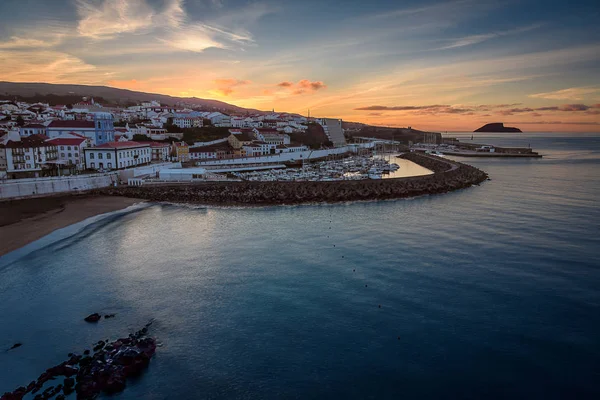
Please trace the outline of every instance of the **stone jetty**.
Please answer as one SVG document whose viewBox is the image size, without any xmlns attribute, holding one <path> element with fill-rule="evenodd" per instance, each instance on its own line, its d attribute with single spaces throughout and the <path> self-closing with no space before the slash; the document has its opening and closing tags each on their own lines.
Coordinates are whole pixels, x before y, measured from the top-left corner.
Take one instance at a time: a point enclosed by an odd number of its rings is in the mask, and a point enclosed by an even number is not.
<svg viewBox="0 0 600 400">
<path fill-rule="evenodd" d="M 68 354 L 68 360 L 48 369 L 39 376 L 37 380 L 33 381 L 26 386 L 22 386 L 11 392 L 1 395 L 0 400 L 21 400 L 27 395 L 35 400 L 42 399 L 63 399 L 75 392 L 77 400 L 94 399 L 101 393 L 112 394 L 125 390 L 127 378 L 139 375 L 148 365 L 156 349 L 156 339 L 147 336 L 151 321 L 143 328 L 125 338 L 118 339 L 112 342 L 99 340 L 93 347 L 93 355 L 87 350 L 81 355 L 72 353 Z M 62 384 L 57 379 L 61 377 Z"/>
<path fill-rule="evenodd" d="M 486 173 L 474 167 L 438 157 L 414 153 L 407 153 L 397 156 L 412 161 L 433 171 L 432 175 L 402 178 L 352 181 L 280 182 L 207 182 L 114 187 L 92 191 L 97 194 L 133 197 L 152 201 L 226 205 L 280 205 L 322 202 L 345 202 L 349 201 L 394 199 L 449 192 L 481 183 L 487 179 Z"/>
</svg>

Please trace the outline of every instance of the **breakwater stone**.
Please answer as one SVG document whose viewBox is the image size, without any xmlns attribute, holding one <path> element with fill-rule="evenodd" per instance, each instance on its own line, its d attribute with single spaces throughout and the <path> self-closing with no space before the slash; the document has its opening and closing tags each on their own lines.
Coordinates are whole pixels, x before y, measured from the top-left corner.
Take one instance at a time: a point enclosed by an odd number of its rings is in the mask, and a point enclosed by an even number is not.
<svg viewBox="0 0 600 400">
<path fill-rule="evenodd" d="M 91 192 L 97 194 L 133 197 L 152 201 L 228 205 L 279 205 L 322 202 L 341 202 L 367 200 L 382 200 L 411 197 L 448 192 L 480 184 L 488 178 L 486 173 L 469 165 L 433 156 L 415 153 L 405 153 L 399 157 L 416 163 L 433 171 L 432 175 L 401 178 L 353 181 L 297 182 L 206 182 L 183 184 L 167 184 L 140 186 L 125 186 L 99 189 Z"/>
</svg>

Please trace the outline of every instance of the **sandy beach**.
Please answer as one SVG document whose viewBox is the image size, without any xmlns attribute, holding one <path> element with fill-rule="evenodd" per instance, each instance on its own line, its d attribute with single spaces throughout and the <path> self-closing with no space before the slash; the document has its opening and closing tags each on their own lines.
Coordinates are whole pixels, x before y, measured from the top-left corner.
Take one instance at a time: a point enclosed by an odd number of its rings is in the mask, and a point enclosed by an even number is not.
<svg viewBox="0 0 600 400">
<path fill-rule="evenodd" d="M 61 196 L 0 202 L 0 238 L 0 256 L 22 247 L 56 230 L 84 220 L 95 215 L 119 210 L 144 200 L 114 196 Z"/>
</svg>

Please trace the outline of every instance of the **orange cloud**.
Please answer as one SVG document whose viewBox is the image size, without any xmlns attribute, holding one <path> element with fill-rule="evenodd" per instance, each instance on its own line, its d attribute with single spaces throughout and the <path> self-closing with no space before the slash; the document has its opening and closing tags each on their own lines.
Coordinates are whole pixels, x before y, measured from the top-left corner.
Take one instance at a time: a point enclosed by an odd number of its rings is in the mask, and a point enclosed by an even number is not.
<svg viewBox="0 0 600 400">
<path fill-rule="evenodd" d="M 277 86 L 282 87 L 290 87 L 294 85 L 293 83 L 288 81 L 283 81 L 285 82 L 282 82 L 278 84 L 277 85 Z"/>
<path fill-rule="evenodd" d="M 248 80 L 241 80 L 233 78 L 222 78 L 220 79 L 215 79 L 213 82 L 217 85 L 217 89 L 209 92 L 217 94 L 221 96 L 228 96 L 234 92 L 234 87 L 244 86 L 253 83 Z"/>
<path fill-rule="evenodd" d="M 298 86 L 304 89 L 312 90 L 317 91 L 326 87 L 326 85 L 321 81 L 312 81 L 312 82 L 306 79 L 304 79 L 298 82 Z"/>
</svg>

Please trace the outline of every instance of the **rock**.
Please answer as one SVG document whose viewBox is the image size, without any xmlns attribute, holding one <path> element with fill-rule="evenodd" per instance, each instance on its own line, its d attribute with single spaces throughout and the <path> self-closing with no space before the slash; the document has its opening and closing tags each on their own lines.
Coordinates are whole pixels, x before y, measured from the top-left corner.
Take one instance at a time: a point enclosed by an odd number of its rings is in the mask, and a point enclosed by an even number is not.
<svg viewBox="0 0 600 400">
<path fill-rule="evenodd" d="M 105 319 L 114 318 L 115 316 L 115 314 L 106 314 L 104 317 Z"/>
<path fill-rule="evenodd" d="M 87 322 L 93 323 L 97 322 L 101 319 L 101 315 L 97 313 L 94 313 L 83 319 Z"/>
<path fill-rule="evenodd" d="M 18 342 L 14 344 L 9 350 L 12 350 L 18 348 L 22 346 L 22 345 L 23 344 Z"/>
<path fill-rule="evenodd" d="M 514 127 L 506 127 L 501 123 L 490 123 L 481 127 L 474 131 L 475 132 L 490 132 L 495 133 L 516 132 L 518 133 L 523 132 L 519 129 Z"/>
</svg>

